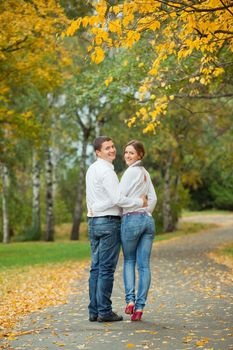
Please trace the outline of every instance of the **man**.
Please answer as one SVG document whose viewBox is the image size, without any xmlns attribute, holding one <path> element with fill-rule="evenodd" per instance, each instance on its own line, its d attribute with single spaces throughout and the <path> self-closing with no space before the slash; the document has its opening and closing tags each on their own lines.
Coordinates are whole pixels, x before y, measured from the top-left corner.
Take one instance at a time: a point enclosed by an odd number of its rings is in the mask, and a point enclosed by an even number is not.
<svg viewBox="0 0 233 350">
<path fill-rule="evenodd" d="M 135 206 L 139 208 L 147 205 L 147 201 L 145 197 L 141 198 L 127 198 L 120 193 L 119 186 L 119 182 L 112 163 L 116 156 L 116 149 L 111 138 L 104 136 L 100 136 L 94 140 L 94 148 L 97 159 L 89 168 L 86 175 L 86 193 L 88 213 L 88 224 L 89 236 L 91 244 L 91 255 L 92 259 L 89 282 L 89 295 L 90 299 L 89 310 L 89 320 L 92 322 L 96 321 L 101 322 L 111 322 L 123 320 L 123 317 L 118 315 L 112 311 L 112 306 L 111 297 L 115 272 L 120 250 L 120 237 L 121 213 L 120 206 L 125 208 Z M 98 211 L 94 207 L 98 201 Z"/>
</svg>

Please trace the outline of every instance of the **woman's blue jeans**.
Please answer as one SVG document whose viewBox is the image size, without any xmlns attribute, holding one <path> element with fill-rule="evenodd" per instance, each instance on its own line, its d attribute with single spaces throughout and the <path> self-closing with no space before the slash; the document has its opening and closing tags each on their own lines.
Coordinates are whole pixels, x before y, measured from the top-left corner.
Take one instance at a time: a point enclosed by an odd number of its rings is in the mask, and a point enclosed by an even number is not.
<svg viewBox="0 0 233 350">
<path fill-rule="evenodd" d="M 94 217 L 88 219 L 88 227 L 91 246 L 91 266 L 89 282 L 89 291 L 90 303 L 88 307 L 89 309 L 89 314 L 94 316 L 106 316 L 111 314 L 112 308 L 111 296 L 113 287 L 114 275 L 120 251 L 120 237 L 121 217 L 106 216 L 104 217 Z"/>
<path fill-rule="evenodd" d="M 123 216 L 121 226 L 121 238 L 124 257 L 124 268 L 123 273 L 125 289 L 125 297 L 126 303 L 133 302 L 135 303 L 135 309 L 138 310 L 143 309 L 145 305 L 149 289 L 151 279 L 150 264 L 150 258 L 153 241 L 155 234 L 155 223 L 153 217 L 148 215 L 147 213 L 133 214 L 130 213 Z M 135 293 L 135 278 L 136 280 L 135 271 L 136 264 L 137 262 L 138 274 L 138 284 L 137 297 Z"/>
</svg>

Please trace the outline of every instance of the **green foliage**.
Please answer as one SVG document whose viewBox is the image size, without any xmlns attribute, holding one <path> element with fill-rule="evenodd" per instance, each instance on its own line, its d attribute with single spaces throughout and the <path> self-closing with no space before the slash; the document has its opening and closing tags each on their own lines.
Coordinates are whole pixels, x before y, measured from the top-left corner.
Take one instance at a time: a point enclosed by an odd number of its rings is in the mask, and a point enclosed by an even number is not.
<svg viewBox="0 0 233 350">
<path fill-rule="evenodd" d="M 206 151 L 205 164 L 199 169 L 200 177 L 200 185 L 196 188 L 190 188 L 191 201 L 189 207 L 190 209 L 195 210 L 193 209 L 200 210 L 210 208 L 229 210 L 233 210 L 233 182 L 232 163 L 233 161 L 231 147 L 232 149 L 232 117 L 223 119 L 219 117 L 218 124 L 214 126 L 208 125 L 206 129 L 206 133 L 202 136 L 203 141 Z"/>
<path fill-rule="evenodd" d="M 216 208 L 228 210 L 233 210 L 233 176 L 230 177 L 225 183 L 223 182 L 218 181 L 214 182 L 210 185 L 210 192 L 212 196 L 213 200 L 213 206 Z"/>
<path fill-rule="evenodd" d="M 221 174 L 213 173 L 203 175 L 203 179 L 202 186 L 194 191 L 190 191 L 191 200 L 189 206 L 190 210 L 202 210 L 214 208 L 218 209 L 229 210 L 233 210 L 233 176 L 229 176 L 225 180 Z"/>
<path fill-rule="evenodd" d="M 78 167 L 74 165 L 72 168 L 68 167 L 61 163 L 60 174 L 58 174 L 57 183 L 57 190 L 56 203 L 59 201 L 63 203 L 64 204 L 60 204 L 61 208 L 63 205 L 65 210 L 64 214 L 60 211 L 61 216 L 64 218 L 58 219 L 60 223 L 63 222 L 68 222 L 67 220 L 69 217 L 70 219 L 73 214 L 74 210 L 74 206 L 77 194 L 77 190 L 78 171 L 79 173 Z M 56 209 L 58 215 L 60 209 Z"/>
<path fill-rule="evenodd" d="M 34 227 L 32 226 L 30 227 L 25 228 L 19 236 L 16 236 L 14 240 L 17 242 L 37 241 L 39 241 L 41 238 L 41 231 L 39 227 Z"/>
<path fill-rule="evenodd" d="M 183 187 L 180 183 L 177 193 L 174 188 L 172 189 L 171 190 L 171 210 L 172 220 L 176 228 L 179 218 L 181 217 L 182 209 L 188 205 L 190 199 L 188 190 Z M 161 180 L 157 183 L 155 178 L 153 182 L 155 187 L 158 199 L 156 207 L 153 213 L 153 216 L 156 222 L 156 232 L 160 234 L 164 233 L 163 232 L 163 212 L 164 182 L 162 178 L 159 179 Z"/>
<path fill-rule="evenodd" d="M 72 220 L 72 212 L 68 210 L 67 205 L 65 200 L 63 200 L 57 196 L 56 195 L 54 209 L 54 213 L 56 224 L 67 223 L 71 222 Z M 68 199 L 67 197 L 66 199 Z"/>
</svg>

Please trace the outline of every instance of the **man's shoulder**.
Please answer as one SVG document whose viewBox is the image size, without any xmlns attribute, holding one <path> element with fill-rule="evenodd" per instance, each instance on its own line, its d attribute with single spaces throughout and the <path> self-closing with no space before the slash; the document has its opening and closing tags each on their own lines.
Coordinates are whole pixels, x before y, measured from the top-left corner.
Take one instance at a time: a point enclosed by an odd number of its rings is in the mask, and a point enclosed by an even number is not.
<svg viewBox="0 0 233 350">
<path fill-rule="evenodd" d="M 106 164 L 104 163 L 106 162 L 101 162 L 97 160 L 95 162 L 90 165 L 87 171 L 87 173 L 91 172 L 95 172 L 100 174 L 103 173 L 110 172 L 114 172 L 114 170 Z"/>
</svg>

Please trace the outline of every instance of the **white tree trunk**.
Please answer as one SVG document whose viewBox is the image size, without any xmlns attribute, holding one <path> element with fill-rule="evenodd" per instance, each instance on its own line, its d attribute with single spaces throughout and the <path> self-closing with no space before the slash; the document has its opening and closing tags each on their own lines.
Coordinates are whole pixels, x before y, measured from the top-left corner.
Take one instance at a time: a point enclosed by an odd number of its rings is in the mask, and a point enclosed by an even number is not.
<svg viewBox="0 0 233 350">
<path fill-rule="evenodd" d="M 48 241 L 53 241 L 54 239 L 54 216 L 53 205 L 54 207 L 53 198 L 53 171 L 52 154 L 52 150 L 49 146 L 46 150 L 46 225 L 45 240 Z"/>
<path fill-rule="evenodd" d="M 7 167 L 3 164 L 1 164 L 2 185 L 2 205 L 3 225 L 3 243 L 9 243 L 10 241 L 9 218 L 8 207 L 8 196 L 9 178 L 8 171 Z"/>
<path fill-rule="evenodd" d="M 41 235 L 41 226 L 40 205 L 40 166 L 37 153 L 34 149 L 33 154 L 33 159 L 32 180 L 33 185 L 32 212 L 32 223 L 33 235 L 37 238 L 39 239 Z"/>
</svg>

